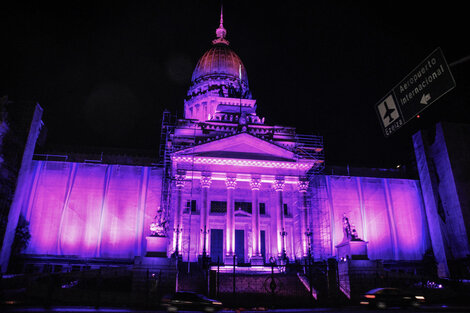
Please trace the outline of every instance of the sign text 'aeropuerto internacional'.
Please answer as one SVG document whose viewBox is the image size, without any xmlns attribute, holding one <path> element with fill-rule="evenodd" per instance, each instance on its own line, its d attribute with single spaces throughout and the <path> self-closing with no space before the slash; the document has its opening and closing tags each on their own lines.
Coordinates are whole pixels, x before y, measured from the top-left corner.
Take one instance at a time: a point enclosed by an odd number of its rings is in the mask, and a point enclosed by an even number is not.
<svg viewBox="0 0 470 313">
<path fill-rule="evenodd" d="M 376 106 L 376 111 L 386 138 L 422 111 L 449 91 L 454 88 L 456 84 L 448 65 L 440 48 L 437 48 L 407 76 L 388 93 Z"/>
</svg>

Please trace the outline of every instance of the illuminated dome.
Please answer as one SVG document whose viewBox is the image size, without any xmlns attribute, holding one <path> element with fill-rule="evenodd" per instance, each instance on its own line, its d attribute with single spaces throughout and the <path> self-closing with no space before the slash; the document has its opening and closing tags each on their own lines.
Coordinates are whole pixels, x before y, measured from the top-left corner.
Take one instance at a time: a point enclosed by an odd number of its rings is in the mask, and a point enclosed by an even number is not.
<svg viewBox="0 0 470 313">
<path fill-rule="evenodd" d="M 237 80 L 239 79 L 240 69 L 241 64 L 241 72 L 242 82 L 248 86 L 248 82 L 246 70 L 239 56 L 230 48 L 228 44 L 221 42 L 217 42 L 200 58 L 193 73 L 191 81 L 195 83 L 202 79 L 203 80 L 226 76 L 230 76 Z"/>
<path fill-rule="evenodd" d="M 223 25 L 223 13 L 221 10 L 220 23 L 216 31 L 216 38 L 212 42 L 212 47 L 200 58 L 192 75 L 191 82 L 191 86 L 188 92 L 188 96 L 191 96 L 204 93 L 212 86 L 218 86 L 224 89 L 225 95 L 230 87 L 239 88 L 241 78 L 242 90 L 243 94 L 248 96 L 249 92 L 247 73 L 245 67 L 240 58 L 232 49 L 229 45 L 229 42 L 226 38 L 227 32 Z"/>
<path fill-rule="evenodd" d="M 245 102 L 243 110 L 250 114 L 256 111 L 256 100 L 252 100 L 252 95 L 249 89 L 247 74 L 246 70 L 239 56 L 232 50 L 226 37 L 227 32 L 223 25 L 223 13 L 221 9 L 220 24 L 216 31 L 216 38 L 212 42 L 212 47 L 207 51 L 203 55 L 199 60 L 193 72 L 185 103 L 184 116 L 188 119 L 196 119 L 202 121 L 213 119 L 218 114 L 222 112 L 240 112 L 240 103 L 241 99 L 250 100 Z"/>
</svg>

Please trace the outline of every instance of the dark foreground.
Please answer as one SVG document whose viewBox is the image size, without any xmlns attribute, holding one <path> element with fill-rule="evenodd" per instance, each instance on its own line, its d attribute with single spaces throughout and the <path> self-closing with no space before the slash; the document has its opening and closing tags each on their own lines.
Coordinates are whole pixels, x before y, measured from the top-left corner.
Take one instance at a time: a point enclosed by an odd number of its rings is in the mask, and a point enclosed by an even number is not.
<svg viewBox="0 0 470 313">
<path fill-rule="evenodd" d="M 317 312 L 315 313 L 327 312 L 331 313 L 338 312 L 350 313 L 363 312 L 368 312 L 372 313 L 379 312 L 383 313 L 384 312 L 436 312 L 442 313 L 449 312 L 470 312 L 470 306 L 425 305 L 417 309 L 412 309 L 390 308 L 386 310 L 372 310 L 357 306 L 353 306 L 338 308 L 317 308 L 265 310 L 243 310 L 245 309 L 227 310 L 219 311 L 219 313 L 230 312 L 243 313 L 278 312 L 287 313 L 291 312 L 298 313 Z M 103 307 L 99 308 L 83 306 L 65 307 L 52 307 L 48 308 L 31 306 L 29 307 L 4 306 L 0 308 L 1 312 L 10 312 L 23 313 L 40 312 L 69 313 L 88 312 L 111 313 L 129 313 L 133 312 L 138 313 L 148 313 L 165 312 L 167 311 L 157 309 L 153 310 L 144 310 L 140 309 Z M 191 312 L 189 311 L 179 311 L 182 312 Z"/>
</svg>

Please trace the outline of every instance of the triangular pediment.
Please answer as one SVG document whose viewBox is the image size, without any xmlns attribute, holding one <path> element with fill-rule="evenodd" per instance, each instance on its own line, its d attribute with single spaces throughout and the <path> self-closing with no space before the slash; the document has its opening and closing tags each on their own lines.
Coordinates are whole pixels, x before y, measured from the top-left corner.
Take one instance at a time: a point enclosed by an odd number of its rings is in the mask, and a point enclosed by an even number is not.
<svg viewBox="0 0 470 313">
<path fill-rule="evenodd" d="M 284 148 L 262 139 L 247 133 L 240 133 L 235 135 L 218 139 L 175 152 L 175 155 L 184 156 L 192 155 L 190 156 L 211 157 L 226 158 L 249 159 L 284 161 L 294 161 L 296 157 L 294 153 Z"/>
</svg>

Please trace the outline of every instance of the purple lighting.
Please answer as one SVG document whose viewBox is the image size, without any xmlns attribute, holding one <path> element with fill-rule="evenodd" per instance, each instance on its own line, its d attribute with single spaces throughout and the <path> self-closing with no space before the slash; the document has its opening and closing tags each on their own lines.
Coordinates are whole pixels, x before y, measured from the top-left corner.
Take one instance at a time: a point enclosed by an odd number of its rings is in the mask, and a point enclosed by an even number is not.
<svg viewBox="0 0 470 313">
<path fill-rule="evenodd" d="M 143 226 L 150 224 L 158 206 L 161 176 L 159 171 L 151 171 L 149 167 L 129 166 L 34 161 L 33 165 L 37 183 L 32 189 L 28 203 L 31 206 L 22 208 L 29 213 L 30 228 L 32 239 L 26 253 L 36 254 L 73 255 L 81 257 L 99 257 L 130 258 L 141 253 L 143 246 L 142 233 L 149 234 L 148 228 Z M 37 166 L 41 169 L 36 171 Z"/>
<path fill-rule="evenodd" d="M 330 196 L 329 203 L 333 209 L 334 221 L 333 242 L 337 246 L 343 239 L 342 217 L 345 213 L 354 225 L 360 238 L 368 242 L 369 259 L 387 259 L 420 260 L 429 243 L 426 227 L 424 220 L 425 216 L 423 207 L 420 199 L 418 182 L 413 180 L 330 176 L 329 181 Z"/>
<path fill-rule="evenodd" d="M 145 237 L 153 234 L 148 226 L 155 221 L 155 215 L 160 205 L 161 183 L 161 170 L 145 167 L 79 163 L 34 161 L 31 171 L 31 186 L 29 198 L 24 202 L 23 213 L 30 222 L 31 242 L 26 252 L 30 254 L 71 255 L 82 257 L 132 258 L 145 253 Z M 330 212 L 331 245 L 338 245 L 343 240 L 342 219 L 345 213 L 357 231 L 358 236 L 368 242 L 369 259 L 388 259 L 419 260 L 429 244 L 418 182 L 413 180 L 333 176 L 325 176 L 326 182 L 325 199 L 323 211 Z M 310 229 L 313 238 L 319 235 L 315 230 L 316 220 L 311 220 L 297 230 L 292 223 L 300 220 L 303 210 L 293 202 L 287 206 L 292 208 L 292 218 L 279 220 L 279 226 L 275 223 L 265 224 L 266 217 L 262 216 L 261 230 L 266 232 L 266 254 L 276 256 L 285 248 L 289 257 L 301 257 L 307 250 L 306 235 L 300 233 L 300 228 Z M 229 233 L 224 232 L 225 242 L 224 253 L 234 253 L 234 231 L 244 227 L 245 223 L 252 225 L 251 217 L 235 217 L 236 221 L 226 226 L 226 215 L 210 215 L 207 229 L 229 227 Z M 197 258 L 198 252 L 202 251 L 202 242 L 198 243 L 200 235 L 200 223 L 195 216 L 191 228 L 194 244 L 189 248 L 187 233 L 189 226 L 186 213 L 180 216 L 179 251 L 191 251 L 191 259 Z M 267 212 L 273 217 L 279 209 L 280 201 L 270 183 L 265 180 L 263 189 L 255 191 L 266 205 Z M 208 205 L 212 199 L 225 200 L 232 186 L 214 175 L 213 185 L 206 189 Z M 241 179 L 236 185 L 236 201 L 252 201 L 252 181 Z M 254 247 L 249 239 L 246 243 L 246 256 L 252 256 Z M 170 253 L 175 250 L 176 241 L 171 224 L 172 248 Z M 282 239 L 279 233 L 283 228 L 287 235 L 284 248 Z M 206 238 L 206 249 L 209 254 L 211 249 L 210 236 Z M 291 182 L 288 189 L 298 193 L 298 187 Z M 188 193 L 182 193 L 182 202 L 186 203 Z M 285 198 L 283 203 L 289 203 L 289 198 Z"/>
<path fill-rule="evenodd" d="M 251 160 L 237 159 L 216 158 L 212 157 L 183 157 L 179 156 L 172 158 L 174 162 L 192 162 L 195 164 L 227 165 L 239 166 L 243 166 L 273 168 L 279 168 L 294 169 L 307 170 L 312 167 L 312 162 L 298 163 L 290 162 L 268 161 Z"/>
</svg>

